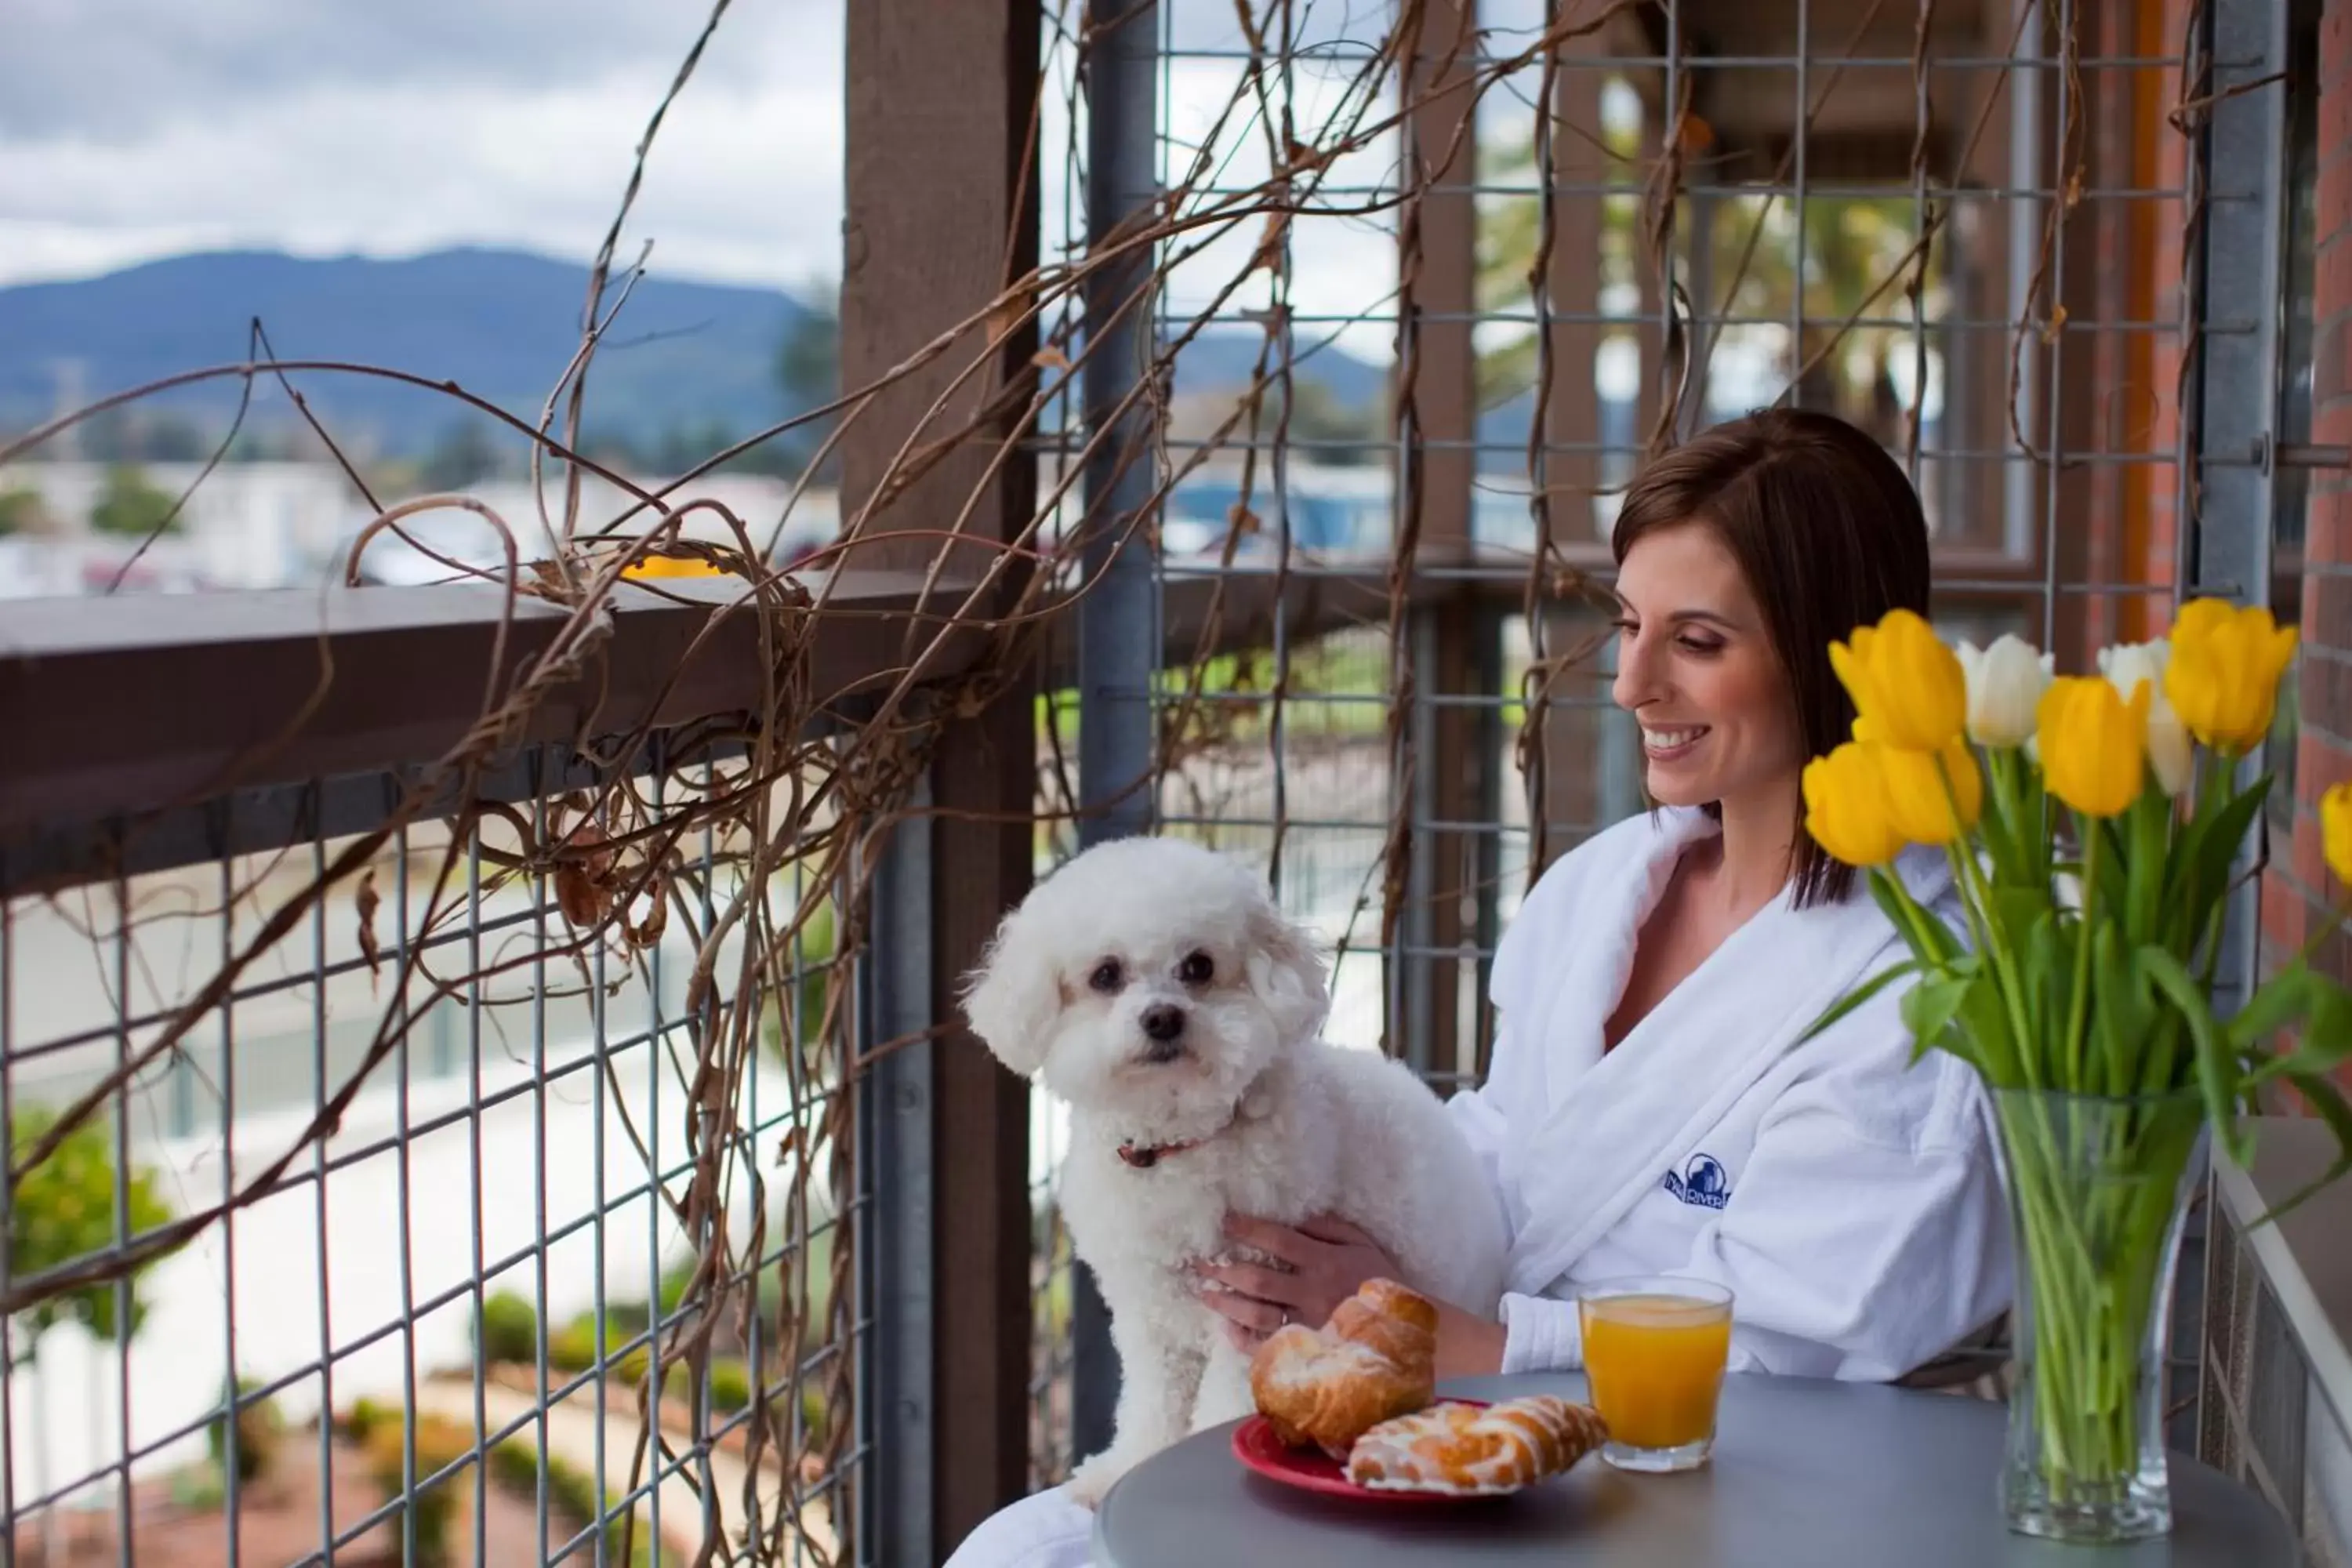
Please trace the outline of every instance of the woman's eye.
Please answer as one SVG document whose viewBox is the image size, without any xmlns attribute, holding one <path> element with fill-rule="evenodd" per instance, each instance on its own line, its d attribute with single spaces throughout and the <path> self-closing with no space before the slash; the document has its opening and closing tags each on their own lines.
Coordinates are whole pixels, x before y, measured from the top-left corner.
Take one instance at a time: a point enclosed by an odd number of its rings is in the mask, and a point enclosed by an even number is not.
<svg viewBox="0 0 2352 1568">
<path fill-rule="evenodd" d="M 1685 652 L 1703 657 L 1708 657 L 1721 652 L 1723 646 L 1719 641 L 1685 637 L 1678 640 L 1680 646 Z"/>
<path fill-rule="evenodd" d="M 1178 973 L 1180 980 L 1185 984 L 1196 985 L 1205 984 L 1213 977 L 1214 971 L 1213 962 L 1206 952 L 1195 952 L 1187 956 L 1180 965 Z"/>
<path fill-rule="evenodd" d="M 1106 959 L 1097 965 L 1089 976 L 1089 984 L 1093 990 L 1102 993 L 1115 992 L 1120 987 L 1123 969 L 1118 960 Z"/>
</svg>

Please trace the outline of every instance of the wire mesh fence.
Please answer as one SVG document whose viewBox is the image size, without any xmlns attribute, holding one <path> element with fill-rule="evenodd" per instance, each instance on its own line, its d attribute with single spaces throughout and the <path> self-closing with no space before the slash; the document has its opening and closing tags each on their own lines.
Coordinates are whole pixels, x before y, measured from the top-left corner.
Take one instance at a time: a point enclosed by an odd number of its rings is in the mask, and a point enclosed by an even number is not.
<svg viewBox="0 0 2352 1568">
<path fill-rule="evenodd" d="M 2260 301 L 2280 289 L 2278 159 L 2286 5 L 1999 3 L 1425 0 L 1346 5 L 1164 2 L 1048 11 L 1047 162 L 1066 166 L 1066 243 L 1165 214 L 1156 271 L 1090 308 L 1108 318 L 1119 363 L 1089 395 L 1097 412 L 1129 390 L 1151 406 L 1121 474 L 1095 476 L 1090 508 L 1155 511 L 1148 566 L 1098 571 L 1072 634 L 1107 678 L 1052 703 L 1041 809 L 1201 837 L 1255 860 L 1338 953 L 1332 1037 L 1406 1057 L 1442 1089 L 1477 1079 L 1489 1042 L 1484 979 L 1496 936 L 1533 876 L 1586 835 L 1642 807 L 1635 731 L 1608 700 L 1609 530 L 1622 486 L 1645 458 L 1717 421 L 1775 403 L 1832 411 L 1877 437 L 1918 487 L 1937 552 L 1938 626 L 1980 645 L 2014 631 L 2080 669 L 2101 646 L 2157 636 L 2180 590 L 2266 594 L 2273 503 L 2226 428 L 2264 419 L 2282 378 Z M 1049 1216 L 1040 1218 L 1034 1476 L 1047 1479 L 1105 1440 L 1112 1357 Z M 1176 595 L 1231 595 L 1265 581 L 1370 584 L 1349 626 L 1291 615 L 1277 593 L 1245 657 L 1192 660 L 1145 684 L 1131 663 Z M 1114 731 L 1075 789 L 1053 772 L 1079 735 Z M 1057 1146 L 1039 1137 L 1033 1200 L 1043 1216 Z M 2215 149 L 2269 138 L 2226 171 Z M 1044 864 L 1085 841 L 1083 831 L 1043 846 Z"/>
<path fill-rule="evenodd" d="M 1405 1057 L 1441 1088 L 1476 1080 L 1488 1051 L 1487 963 L 1528 880 L 1582 837 L 1642 807 L 1636 733 L 1609 700 L 1610 521 L 1640 462 L 1724 415 L 1788 400 L 1870 430 L 1914 475 L 1935 531 L 1942 626 L 1979 641 L 2019 629 L 2079 668 L 2099 645 L 2150 634 L 2182 586 L 2246 597 L 2269 581 L 2284 247 L 2285 0 L 1805 0 L 1773 7 L 1711 0 L 1096 0 L 850 9 L 849 209 L 839 397 L 655 484 L 581 453 L 582 380 L 642 270 L 615 260 L 645 151 L 595 266 L 579 346 L 535 423 L 412 373 L 273 356 L 187 376 L 404 378 L 532 445 L 531 519 L 471 497 L 375 495 L 353 556 L 397 542 L 464 587 L 331 595 L 329 616 L 400 616 L 426 673 L 299 623 L 269 663 L 140 627 L 45 667 L 52 713 L 142 672 L 189 699 L 147 704 L 130 741 L 70 725 L 28 763 L 0 756 L 0 1110 L 11 1139 L 1 1508 L 24 1561 L 79 1544 L 154 1563 L 184 1526 L 245 1563 L 426 1553 L 488 1563 L 718 1550 L 761 1563 L 930 1559 L 942 1531 L 1101 1446 L 1116 1363 L 1050 1197 L 1064 1128 L 954 1035 L 955 977 L 1027 874 L 1101 837 L 1148 829 L 1202 837 L 1256 862 L 1337 954 L 1333 1037 Z M 838 539 L 779 569 L 793 515 L 749 520 L 690 486 L 733 455 L 789 435 L 841 469 Z M 441 552 L 413 522 L 431 512 L 481 529 L 477 549 Z M 215 713 L 182 663 L 250 682 Z M 295 742 L 371 772 L 287 771 Z M 718 0 L 669 96 L 683 89 L 729 8 Z M 5 460 L 70 428 L 89 409 L 0 445 Z"/>
<path fill-rule="evenodd" d="M 619 778 L 547 749 L 527 758 L 520 799 L 462 821 L 427 818 L 363 837 L 330 837 L 299 801 L 283 847 L 35 891 L 12 883 L 0 922 L 0 1098 L 14 1161 L 7 1287 L 38 1303 L 6 1321 L 0 1499 L 16 1563 L 691 1562 L 707 1536 L 775 1563 L 849 1562 L 862 1296 L 844 1238 L 861 1216 L 843 1061 L 824 1042 L 856 1024 L 829 912 L 792 925 L 794 905 L 827 910 L 829 890 L 793 866 L 755 894 L 790 934 L 786 984 L 718 1052 L 705 1039 L 766 920 L 721 921 L 752 876 L 740 837 L 669 809 L 724 789 L 742 763 L 700 757 Z M 647 856 L 614 833 L 614 794 L 635 800 L 639 832 L 680 828 L 667 855 Z M 201 813 L 220 842 L 235 841 L 248 803 L 230 796 Z M 322 887 L 324 869 L 350 855 L 357 875 Z"/>
</svg>

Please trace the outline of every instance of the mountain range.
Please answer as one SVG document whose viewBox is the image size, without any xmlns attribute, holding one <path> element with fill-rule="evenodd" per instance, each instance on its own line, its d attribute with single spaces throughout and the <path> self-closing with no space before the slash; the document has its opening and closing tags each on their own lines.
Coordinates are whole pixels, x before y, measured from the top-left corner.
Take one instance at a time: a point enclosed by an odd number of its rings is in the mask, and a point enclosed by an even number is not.
<svg viewBox="0 0 2352 1568">
<path fill-rule="evenodd" d="M 307 258 L 266 251 L 208 252 L 168 258 L 91 279 L 0 288 L 0 429 L 26 428 L 68 406 L 177 373 L 245 360 L 249 322 L 259 318 L 279 358 L 382 364 L 458 385 L 531 420 L 576 349 L 588 269 L 577 264 L 510 250 L 452 248 L 404 258 Z M 791 404 L 777 370 L 786 336 L 828 302 L 803 300 L 776 289 L 648 276 L 639 282 L 599 353 L 590 380 L 585 430 L 649 447 L 684 432 L 743 434 L 784 416 Z M 429 450 L 466 417 L 446 395 L 368 376 L 310 372 L 297 384 L 337 437 L 387 457 Z M 1203 392 L 1245 383 L 1259 339 L 1253 328 L 1204 332 L 1179 359 L 1178 389 Z M 1298 365 L 1345 407 L 1366 407 L 1383 386 L 1386 370 L 1326 345 Z M 150 401 L 210 433 L 224 427 L 240 392 L 233 376 L 176 391 Z M 281 426 L 294 417 L 280 392 L 257 395 L 257 420 Z"/>
</svg>

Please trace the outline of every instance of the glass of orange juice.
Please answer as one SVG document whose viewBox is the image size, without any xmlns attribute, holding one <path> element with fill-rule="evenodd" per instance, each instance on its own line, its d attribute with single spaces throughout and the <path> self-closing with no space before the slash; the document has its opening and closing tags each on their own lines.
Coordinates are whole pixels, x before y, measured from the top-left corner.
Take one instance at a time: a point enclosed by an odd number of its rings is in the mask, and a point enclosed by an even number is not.
<svg viewBox="0 0 2352 1568">
<path fill-rule="evenodd" d="M 1671 1277 L 1612 1279 L 1587 1288 L 1579 1295 L 1584 1359 L 1591 1398 L 1610 1430 L 1602 1458 L 1618 1468 L 1652 1472 L 1680 1471 L 1706 1464 L 1711 1453 L 1718 1397 L 1727 1358 L 1733 1298 L 1730 1290 L 1706 1281 Z"/>
</svg>

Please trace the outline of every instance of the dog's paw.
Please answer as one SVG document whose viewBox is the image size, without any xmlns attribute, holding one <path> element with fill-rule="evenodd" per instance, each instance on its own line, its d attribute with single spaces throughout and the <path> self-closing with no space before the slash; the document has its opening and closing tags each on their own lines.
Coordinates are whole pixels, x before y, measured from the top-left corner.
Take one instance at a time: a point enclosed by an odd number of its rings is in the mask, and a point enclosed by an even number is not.
<svg viewBox="0 0 2352 1568">
<path fill-rule="evenodd" d="M 1096 1509 L 1116 1482 L 1133 1468 L 1134 1458 L 1114 1447 L 1082 1463 L 1074 1471 L 1065 1489 L 1070 1500 L 1089 1510 Z"/>
</svg>

